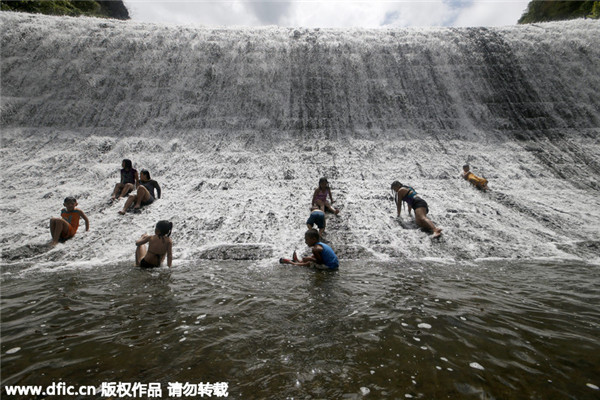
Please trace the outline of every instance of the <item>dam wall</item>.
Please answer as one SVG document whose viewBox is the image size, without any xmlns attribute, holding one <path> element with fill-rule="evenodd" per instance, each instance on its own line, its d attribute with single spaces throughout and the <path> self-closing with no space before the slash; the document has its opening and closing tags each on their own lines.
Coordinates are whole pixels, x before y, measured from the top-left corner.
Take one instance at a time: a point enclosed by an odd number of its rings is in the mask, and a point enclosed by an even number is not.
<svg viewBox="0 0 600 400">
<path fill-rule="evenodd" d="M 182 27 L 84 18 L 38 16 L 0 12 L 1 60 L 2 196 L 0 240 L 4 263 L 53 266 L 131 262 L 137 236 L 152 229 L 160 218 L 174 221 L 175 258 L 183 262 L 204 259 L 246 259 L 267 265 L 304 247 L 303 234 L 311 197 L 320 176 L 328 177 L 340 215 L 328 217 L 327 240 L 343 259 L 432 259 L 447 262 L 470 262 L 499 258 L 558 258 L 597 262 L 600 236 L 600 146 L 600 59 L 598 22 L 584 20 L 494 28 L 359 29 L 227 28 Z M 136 169 L 147 168 L 163 188 L 163 198 L 138 214 L 117 215 L 121 203 L 108 203 L 123 158 L 133 159 Z M 396 179 L 413 186 L 429 204 L 430 218 L 445 231 L 442 241 L 433 241 L 405 214 L 398 220 L 389 186 Z M 81 227 L 74 239 L 49 251 L 42 244 L 49 240 L 48 219 L 59 214 L 64 196 L 74 195 L 92 223 L 89 233 Z M 479 192 L 458 176 L 464 162 L 490 181 L 490 192 Z"/>
</svg>

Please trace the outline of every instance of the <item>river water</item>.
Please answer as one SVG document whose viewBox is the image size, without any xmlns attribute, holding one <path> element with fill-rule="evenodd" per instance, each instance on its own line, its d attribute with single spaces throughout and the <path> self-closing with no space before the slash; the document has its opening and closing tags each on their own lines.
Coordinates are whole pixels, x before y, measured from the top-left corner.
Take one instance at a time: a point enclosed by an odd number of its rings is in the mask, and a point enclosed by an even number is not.
<svg viewBox="0 0 600 400">
<path fill-rule="evenodd" d="M 600 291 L 598 266 L 569 262 L 481 261 L 464 265 L 430 262 L 346 262 L 334 273 L 261 262 L 208 262 L 184 264 L 175 269 L 139 270 L 127 264 L 49 269 L 4 267 L 2 277 L 2 384 L 47 385 L 57 382 L 100 387 L 102 382 L 160 382 L 165 390 L 169 382 L 227 382 L 229 397 L 246 399 L 439 398 L 508 399 L 597 398 L 600 373 Z"/>
</svg>

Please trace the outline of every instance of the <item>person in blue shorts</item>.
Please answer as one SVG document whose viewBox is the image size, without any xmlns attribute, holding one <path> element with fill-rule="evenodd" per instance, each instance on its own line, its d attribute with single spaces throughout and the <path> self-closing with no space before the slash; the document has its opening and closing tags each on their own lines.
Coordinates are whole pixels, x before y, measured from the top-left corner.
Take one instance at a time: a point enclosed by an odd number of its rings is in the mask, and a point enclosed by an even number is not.
<svg viewBox="0 0 600 400">
<path fill-rule="evenodd" d="M 331 270 L 336 270 L 339 266 L 339 262 L 335 253 L 331 247 L 319 241 L 319 232 L 314 229 L 309 229 L 305 234 L 305 242 L 312 250 L 312 256 L 298 259 L 296 252 L 294 252 L 292 260 L 283 258 L 280 259 L 280 263 L 293 265 L 314 267 L 318 269 Z"/>
<path fill-rule="evenodd" d="M 311 214 L 306 222 L 308 229 L 313 229 L 315 224 L 318 228 L 319 236 L 322 237 L 326 226 L 325 214 L 318 205 L 314 204 L 311 208 Z"/>
</svg>

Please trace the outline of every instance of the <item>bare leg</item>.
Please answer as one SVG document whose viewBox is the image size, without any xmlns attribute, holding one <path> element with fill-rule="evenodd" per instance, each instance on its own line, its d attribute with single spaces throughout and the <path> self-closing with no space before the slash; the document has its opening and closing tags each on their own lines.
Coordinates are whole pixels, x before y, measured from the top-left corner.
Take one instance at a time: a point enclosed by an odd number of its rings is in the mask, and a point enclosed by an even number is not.
<svg viewBox="0 0 600 400">
<path fill-rule="evenodd" d="M 50 223 L 50 229 L 52 238 L 51 245 L 52 246 L 58 245 L 62 233 L 68 233 L 69 229 L 69 225 L 68 222 L 61 218 L 51 218 Z"/>
<path fill-rule="evenodd" d="M 141 203 L 150 200 L 151 195 L 145 187 L 140 185 L 138 188 L 136 198 L 134 209 L 138 209 L 141 207 Z"/>
<path fill-rule="evenodd" d="M 135 265 L 138 266 L 139 266 L 141 261 L 145 256 L 147 252 L 147 247 L 144 243 L 143 245 L 137 246 L 135 254 Z"/>
<path fill-rule="evenodd" d="M 324 206 L 327 210 L 336 215 L 339 213 L 339 210 L 332 207 L 332 205 L 328 202 L 326 201 L 324 204 Z"/>
<path fill-rule="evenodd" d="M 318 198 L 315 202 L 315 203 L 320 209 L 320 210 L 324 212 L 326 210 L 337 215 L 339 212 L 339 210 L 332 207 L 330 203 L 326 201 L 318 200 Z"/>
<path fill-rule="evenodd" d="M 122 190 L 124 185 L 120 183 L 117 183 L 115 186 L 113 193 L 111 197 L 112 200 L 118 199 L 117 194 Z"/>
<path fill-rule="evenodd" d="M 300 261 L 295 262 L 295 261 L 288 259 L 281 258 L 279 261 L 281 264 L 288 264 L 298 266 L 309 266 L 313 260 L 309 261 L 303 261 L 307 259 L 303 259 Z"/>
<path fill-rule="evenodd" d="M 431 230 L 433 233 L 433 238 L 437 238 L 441 235 L 442 229 L 436 227 L 431 220 L 427 218 L 426 213 L 426 207 L 420 207 L 414 210 L 416 223 L 421 227 L 425 229 Z"/>
<path fill-rule="evenodd" d="M 125 184 L 124 184 L 121 192 L 118 198 L 117 199 L 121 197 L 125 197 L 129 192 L 131 192 L 134 188 L 133 184 L 129 183 Z"/>
<path fill-rule="evenodd" d="M 137 195 L 129 195 L 127 199 L 122 210 L 118 212 L 120 213 L 118 214 L 124 215 L 131 205 L 136 201 Z"/>
</svg>

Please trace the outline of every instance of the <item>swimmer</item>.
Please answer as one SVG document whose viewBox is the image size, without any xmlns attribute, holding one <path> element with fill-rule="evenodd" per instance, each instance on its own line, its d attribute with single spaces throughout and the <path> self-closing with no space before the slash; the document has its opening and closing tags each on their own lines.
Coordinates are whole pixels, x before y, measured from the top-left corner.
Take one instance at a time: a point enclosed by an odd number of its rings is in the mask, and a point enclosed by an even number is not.
<svg viewBox="0 0 600 400">
<path fill-rule="evenodd" d="M 152 268 L 159 267 L 166 255 L 167 261 L 167 265 L 170 269 L 172 265 L 172 241 L 170 238 L 173 224 L 169 221 L 161 220 L 156 225 L 155 230 L 155 234 L 151 236 L 146 234 L 142 235 L 138 241 L 136 242 L 135 265 L 144 268 Z M 149 246 L 145 246 L 147 242 Z"/>
</svg>

